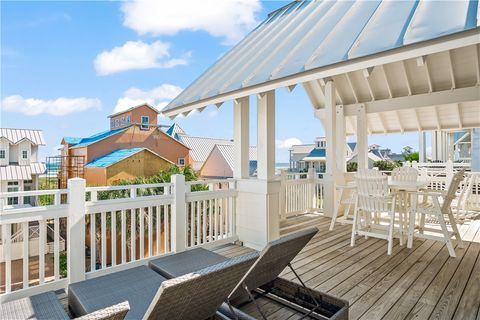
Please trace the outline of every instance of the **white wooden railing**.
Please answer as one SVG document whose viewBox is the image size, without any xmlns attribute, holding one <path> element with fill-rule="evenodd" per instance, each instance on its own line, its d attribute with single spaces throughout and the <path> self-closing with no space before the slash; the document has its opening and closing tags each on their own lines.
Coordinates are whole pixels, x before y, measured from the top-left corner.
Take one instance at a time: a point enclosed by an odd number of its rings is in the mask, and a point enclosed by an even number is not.
<svg viewBox="0 0 480 320">
<path fill-rule="evenodd" d="M 280 177 L 281 181 L 280 207 L 281 211 L 280 215 L 282 220 L 292 216 L 315 211 L 319 212 L 323 211 L 324 195 L 324 187 L 323 182 L 313 170 L 311 170 L 307 173 L 294 173 L 282 172 Z"/>
<path fill-rule="evenodd" d="M 214 180 L 186 182 L 183 175 L 174 175 L 170 183 L 85 188 L 85 180 L 76 178 L 69 180 L 69 188 L 64 190 L 53 190 L 0 193 L 0 202 L 5 203 L 8 198 L 14 196 L 26 196 L 43 197 L 48 200 L 46 205 L 19 208 L 1 207 L 0 213 L 2 257 L 5 271 L 0 283 L 0 303 L 50 290 L 65 288 L 70 283 L 147 263 L 152 258 L 198 246 L 207 246 L 236 240 L 235 225 L 235 203 L 237 194 L 234 180 Z M 39 253 L 38 257 L 39 273 L 38 279 L 31 279 L 29 247 L 29 241 L 22 241 L 23 250 L 21 260 L 12 259 L 12 236 L 19 227 L 27 231 L 31 222 L 39 223 Z M 60 230 L 63 225 L 67 247 L 67 277 L 61 277 L 60 262 L 61 246 Z M 47 225 L 53 225 L 54 235 L 52 264 L 46 263 L 46 249 Z M 17 270 L 21 270 L 21 278 Z"/>
</svg>

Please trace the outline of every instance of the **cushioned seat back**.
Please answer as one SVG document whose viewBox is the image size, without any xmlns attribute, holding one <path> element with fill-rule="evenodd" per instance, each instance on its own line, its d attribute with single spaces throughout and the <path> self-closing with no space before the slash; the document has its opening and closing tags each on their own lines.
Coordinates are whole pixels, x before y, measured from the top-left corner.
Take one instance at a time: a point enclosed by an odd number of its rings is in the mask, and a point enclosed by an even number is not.
<svg viewBox="0 0 480 320">
<path fill-rule="evenodd" d="M 222 303 L 258 257 L 258 252 L 252 252 L 203 269 L 197 272 L 190 273 L 183 276 L 168 280 L 162 283 L 145 315 L 145 318 L 152 319 L 166 319 L 170 320 L 179 319 L 187 320 L 192 319 L 206 319 L 213 316 Z"/>
<path fill-rule="evenodd" d="M 277 278 L 280 274 L 295 257 L 307 244 L 318 231 L 318 229 L 314 227 L 285 236 L 277 240 L 270 242 L 262 251 L 258 260 L 253 265 L 229 297 L 233 299 L 243 295 L 244 291 L 242 284 L 244 283 L 252 290 L 268 283 Z"/>
</svg>

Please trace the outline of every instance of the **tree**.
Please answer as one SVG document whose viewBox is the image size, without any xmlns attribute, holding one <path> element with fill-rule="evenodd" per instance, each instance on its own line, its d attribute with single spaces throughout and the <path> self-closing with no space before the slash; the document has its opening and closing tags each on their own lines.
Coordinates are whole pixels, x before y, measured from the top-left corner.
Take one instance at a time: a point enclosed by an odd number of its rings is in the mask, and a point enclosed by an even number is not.
<svg viewBox="0 0 480 320">
<path fill-rule="evenodd" d="M 405 154 L 404 152 L 403 156 L 406 162 L 407 161 L 411 161 L 409 162 L 415 161 L 419 162 L 419 152 L 412 152 L 408 154 Z"/>
<path fill-rule="evenodd" d="M 358 166 L 357 162 L 348 162 L 347 165 L 347 172 L 356 172 L 358 168 Z"/>
<path fill-rule="evenodd" d="M 386 160 L 382 160 L 374 162 L 373 166 L 378 168 L 381 171 L 391 171 L 395 168 L 400 166 L 397 162 Z"/>
</svg>

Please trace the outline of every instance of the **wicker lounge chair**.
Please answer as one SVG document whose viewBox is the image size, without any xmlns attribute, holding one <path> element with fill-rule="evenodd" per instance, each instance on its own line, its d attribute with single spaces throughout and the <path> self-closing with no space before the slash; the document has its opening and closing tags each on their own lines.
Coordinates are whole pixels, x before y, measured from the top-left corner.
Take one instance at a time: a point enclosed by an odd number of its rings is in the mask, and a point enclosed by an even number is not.
<svg viewBox="0 0 480 320">
<path fill-rule="evenodd" d="M 52 291 L 0 304 L 0 319 L 11 320 L 18 319 L 59 320 L 65 320 L 70 319 L 56 295 L 53 291 Z M 107 307 L 88 314 L 76 319 L 79 320 L 123 320 L 129 309 L 129 305 L 127 301 Z"/>
<path fill-rule="evenodd" d="M 290 263 L 318 231 L 318 228 L 311 228 L 294 233 L 271 242 L 262 250 L 258 259 L 239 282 L 229 296 L 229 301 L 238 301 L 248 299 L 256 303 L 251 294 L 251 290 L 258 288 L 276 279 L 285 268 L 289 267 L 294 273 L 303 285 L 304 285 L 293 269 Z M 194 272 L 199 268 L 203 268 L 218 261 L 228 261 L 229 259 L 213 252 L 200 248 L 187 251 L 153 260 L 149 262 L 149 267 L 166 277 L 177 277 L 190 272 Z M 223 309 L 227 309 L 224 304 Z M 230 305 L 228 309 L 233 309 Z"/>
<path fill-rule="evenodd" d="M 128 301 L 130 305 L 130 310 L 125 319 L 186 319 L 204 319 L 214 316 L 217 309 L 222 303 L 258 257 L 258 253 L 254 252 L 226 261 L 218 263 L 203 269 L 168 280 L 145 266 L 138 267 L 110 274 L 70 285 L 68 296 L 70 309 L 77 315 L 82 315 L 124 300 Z"/>
</svg>

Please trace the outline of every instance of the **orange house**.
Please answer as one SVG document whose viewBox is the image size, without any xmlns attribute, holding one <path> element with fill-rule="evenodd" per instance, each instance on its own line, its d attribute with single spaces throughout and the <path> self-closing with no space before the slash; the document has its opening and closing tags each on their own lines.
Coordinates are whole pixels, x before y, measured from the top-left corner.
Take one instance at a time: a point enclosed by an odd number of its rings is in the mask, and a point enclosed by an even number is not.
<svg viewBox="0 0 480 320">
<path fill-rule="evenodd" d="M 129 166 L 134 166 L 126 176 L 132 177 L 140 175 L 150 175 L 155 173 L 150 170 L 146 170 L 145 166 L 152 166 L 152 161 L 161 162 L 163 167 L 168 163 L 184 166 L 189 164 L 189 148 L 177 140 L 160 130 L 157 121 L 158 111 L 146 103 L 109 116 L 110 120 L 110 130 L 84 138 L 63 137 L 62 142 L 63 147 L 62 156 L 84 156 L 84 176 L 87 181 L 87 185 L 111 184 L 116 179 L 109 179 L 106 174 L 107 170 L 100 170 L 88 164 L 115 151 L 142 148 L 148 150 L 144 154 L 148 154 L 149 161 L 133 161 Z M 121 172 L 116 175 L 122 176 Z M 151 156 L 153 153 L 156 157 Z"/>
</svg>

